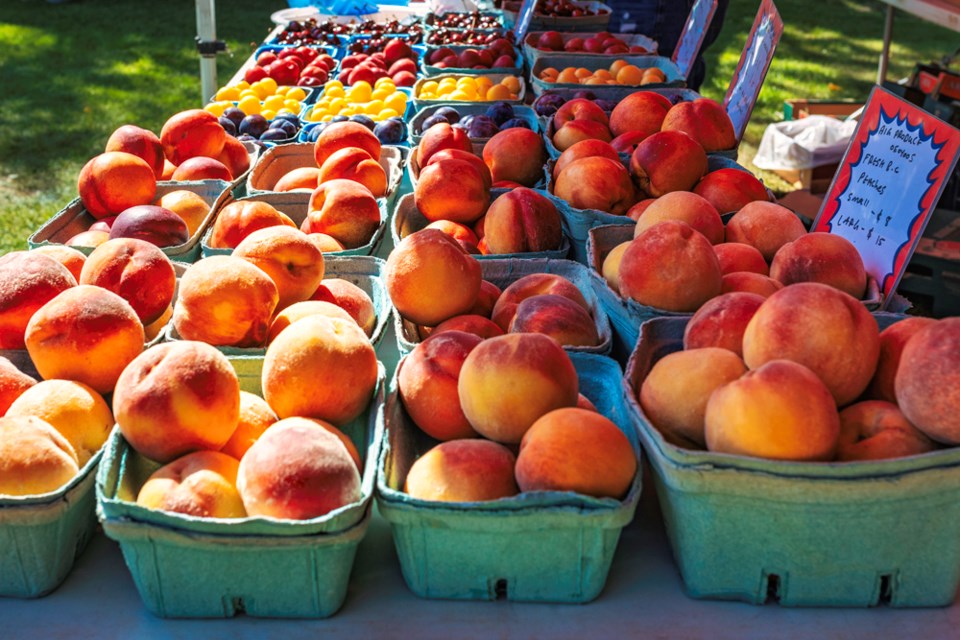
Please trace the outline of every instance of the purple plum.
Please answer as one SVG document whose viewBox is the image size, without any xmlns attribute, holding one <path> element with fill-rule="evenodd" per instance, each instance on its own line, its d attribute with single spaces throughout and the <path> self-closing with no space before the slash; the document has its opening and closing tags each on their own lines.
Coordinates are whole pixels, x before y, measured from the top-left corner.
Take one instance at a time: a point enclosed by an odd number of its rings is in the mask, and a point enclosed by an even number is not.
<svg viewBox="0 0 960 640">
<path fill-rule="evenodd" d="M 523 128 L 532 129 L 531 124 L 526 120 L 522 118 L 513 118 L 500 125 L 500 129 L 503 130 L 513 128 Z"/>
<path fill-rule="evenodd" d="M 468 136 L 471 138 L 488 138 L 498 133 L 500 129 L 495 121 L 490 117 L 483 115 L 476 115 L 468 126 Z"/>
<path fill-rule="evenodd" d="M 239 133 L 246 134 L 259 138 L 268 128 L 268 121 L 261 115 L 257 114 L 253 114 L 245 117 L 241 122 L 238 128 Z"/>
<path fill-rule="evenodd" d="M 423 121 L 420 129 L 420 133 L 422 134 L 433 126 L 442 123 L 451 124 L 446 118 L 440 115 L 434 114 Z"/>
<path fill-rule="evenodd" d="M 498 126 L 514 117 L 513 107 L 509 104 L 505 102 L 497 102 L 490 106 L 486 111 L 486 115 L 494 121 Z"/>
<path fill-rule="evenodd" d="M 533 108 L 538 115 L 548 117 L 554 114 L 566 101 L 562 96 L 555 94 L 547 94 L 545 93 L 536 99 L 533 104 Z"/>
<path fill-rule="evenodd" d="M 406 126 L 400 121 L 389 119 L 381 122 L 376 125 L 373 131 L 382 144 L 399 144 L 403 142 L 406 137 Z"/>
<path fill-rule="evenodd" d="M 458 123 L 460 119 L 460 114 L 454 107 L 445 106 L 437 109 L 433 115 L 444 117 L 450 125 Z"/>
</svg>

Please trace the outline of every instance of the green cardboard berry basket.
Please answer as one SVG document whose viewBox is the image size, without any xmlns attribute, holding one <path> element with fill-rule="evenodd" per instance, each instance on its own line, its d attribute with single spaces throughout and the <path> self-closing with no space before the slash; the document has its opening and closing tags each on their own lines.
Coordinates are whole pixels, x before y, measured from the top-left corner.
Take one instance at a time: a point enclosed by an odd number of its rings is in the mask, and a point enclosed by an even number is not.
<svg viewBox="0 0 960 640">
<path fill-rule="evenodd" d="M 636 400 L 636 392 L 653 364 L 667 353 L 681 349 L 686 319 L 660 318 L 645 323 L 623 380 L 628 407 L 650 461 L 669 541 L 688 595 L 695 598 L 739 600 L 755 604 L 777 602 L 784 606 L 870 607 L 881 603 L 896 607 L 948 606 L 954 601 L 960 579 L 960 449 L 954 448 L 897 459 L 869 462 L 831 463 L 784 462 L 685 449 L 669 444 L 651 424 Z M 891 314 L 875 314 L 881 329 L 904 317 Z"/>
<path fill-rule="evenodd" d="M 357 447 L 363 460 L 361 499 L 315 519 L 296 521 L 262 517 L 250 517 L 234 520 L 196 517 L 147 509 L 134 502 L 140 486 L 160 465 L 135 453 L 116 428 L 111 436 L 96 480 L 97 513 L 106 535 L 118 542 L 143 603 L 155 615 L 166 618 L 229 617 L 242 613 L 255 617 L 323 618 L 333 615 L 344 603 L 355 553 L 371 519 L 370 501 L 374 490 L 375 469 L 383 434 L 382 409 L 385 375 L 381 364 L 377 389 L 367 410 L 356 419 L 341 428 Z"/>
<path fill-rule="evenodd" d="M 292 191 L 290 192 L 264 192 L 236 199 L 230 198 L 221 202 L 216 214 L 218 215 L 223 208 L 232 203 L 249 201 L 266 202 L 282 213 L 286 214 L 299 228 L 308 216 L 311 193 L 304 191 Z M 376 253 L 382 241 L 388 217 L 388 199 L 379 197 L 377 201 L 380 211 L 380 224 L 368 242 L 358 247 L 324 254 L 325 258 L 330 257 L 370 256 Z M 231 255 L 234 249 L 211 247 L 209 243 L 213 230 L 212 222 L 204 234 L 200 243 L 201 256 L 205 258 L 215 255 Z"/>
<path fill-rule="evenodd" d="M 590 308 L 600 340 L 598 345 L 589 347 L 577 346 L 563 346 L 569 353 L 589 353 L 605 355 L 610 352 L 612 344 L 612 331 L 609 320 L 599 301 L 593 288 L 588 267 L 570 260 L 542 258 L 526 258 L 524 259 L 490 259 L 481 261 L 482 278 L 503 289 L 525 276 L 540 273 L 547 273 L 562 276 L 572 282 L 583 294 Z M 400 317 L 399 313 L 394 314 L 398 348 L 401 356 L 409 354 L 421 342 L 417 325 Z"/>
<path fill-rule="evenodd" d="M 362 289 L 372 300 L 378 318 L 373 332 L 369 338 L 379 355 L 386 347 L 383 338 L 393 313 L 393 308 L 386 290 L 382 276 L 385 263 L 382 259 L 366 256 L 341 257 L 329 256 L 325 258 L 325 278 L 335 278 L 347 280 Z M 217 346 L 216 348 L 227 357 L 238 376 L 241 390 L 257 394 L 262 393 L 261 378 L 262 368 L 267 348 L 246 348 Z M 182 340 L 171 321 L 163 332 L 164 341 L 173 341 Z"/>
<path fill-rule="evenodd" d="M 408 418 L 396 393 L 392 393 L 385 407 L 385 442 L 378 467 L 376 500 L 381 515 L 390 523 L 404 579 L 413 593 L 426 598 L 489 600 L 503 598 L 511 601 L 581 603 L 595 599 L 603 590 L 621 530 L 633 519 L 641 489 L 640 467 L 627 494 L 622 500 L 593 498 L 570 492 L 534 492 L 488 502 L 446 503 L 414 499 L 402 491 L 407 473 L 416 458 L 438 443 L 416 428 Z M 640 461 L 637 433 L 625 420 L 622 392 L 617 383 L 622 374 L 616 363 L 602 355 L 570 354 L 577 371 L 581 392 L 624 431 Z"/>
</svg>

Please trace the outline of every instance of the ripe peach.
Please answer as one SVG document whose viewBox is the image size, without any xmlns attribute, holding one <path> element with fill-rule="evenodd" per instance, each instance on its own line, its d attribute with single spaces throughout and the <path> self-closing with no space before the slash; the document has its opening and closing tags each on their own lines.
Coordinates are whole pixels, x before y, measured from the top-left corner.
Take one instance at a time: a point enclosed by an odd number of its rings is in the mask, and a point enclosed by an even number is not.
<svg viewBox="0 0 960 640">
<path fill-rule="evenodd" d="M 227 135 L 216 117 L 202 109 L 191 109 L 174 114 L 166 121 L 161 130 L 160 138 L 166 158 L 178 166 L 188 159 L 200 156 L 216 158 L 222 151 Z"/>
<path fill-rule="evenodd" d="M 493 181 L 509 180 L 528 187 L 534 186 L 543 176 L 543 166 L 547 157 L 545 145 L 540 135 L 526 128 L 517 127 L 503 130 L 491 137 L 483 149 L 483 160 L 489 168 Z"/>
<path fill-rule="evenodd" d="M 12 403 L 22 394 L 37 383 L 35 379 L 19 370 L 8 358 L 0 356 L 0 415 L 4 414 Z"/>
<path fill-rule="evenodd" d="M 320 233 L 310 233 L 306 235 L 310 241 L 323 253 L 339 252 L 345 250 L 344 245 L 328 234 Z"/>
<path fill-rule="evenodd" d="M 52 258 L 67 268 L 76 281 L 79 281 L 80 275 L 83 265 L 86 260 L 86 255 L 77 250 L 65 245 L 44 245 L 31 250 L 38 254 L 47 256 Z"/>
<path fill-rule="evenodd" d="M 596 412 L 573 407 L 554 410 L 539 418 L 523 436 L 516 464 L 517 483 L 522 491 L 571 491 L 596 497 L 621 498 L 626 494 L 638 470 L 638 461 L 627 437 L 611 420 Z"/>
<path fill-rule="evenodd" d="M 158 200 L 156 204 L 177 214 L 184 220 L 188 230 L 188 234 L 191 238 L 198 232 L 205 221 L 210 211 L 210 207 L 202 197 L 192 191 L 178 190 L 167 193 Z"/>
<path fill-rule="evenodd" d="M 154 341 L 172 318 L 173 312 L 173 306 L 171 303 L 154 322 L 144 325 L 145 342 L 148 343 Z"/>
<path fill-rule="evenodd" d="M 469 151 L 464 151 L 460 149 L 443 149 L 432 154 L 427 162 L 423 166 L 428 166 L 444 160 L 465 160 L 474 166 L 480 173 L 487 188 L 491 188 L 493 181 L 489 168 L 482 158 Z"/>
<path fill-rule="evenodd" d="M 344 148 L 353 147 L 359 148 L 365 151 L 373 158 L 379 160 L 381 151 L 381 144 L 378 138 L 366 127 L 359 123 L 346 121 L 328 125 L 317 139 L 314 148 L 314 155 L 317 167 L 321 167 L 327 159 L 337 151 Z"/>
<path fill-rule="evenodd" d="M 920 330 L 936 322 L 934 319 L 925 317 L 911 317 L 895 323 L 880 332 L 880 353 L 875 373 L 868 389 L 868 397 L 875 399 L 896 403 L 895 387 L 894 382 L 901 359 L 903 350 L 909 340 Z"/>
<path fill-rule="evenodd" d="M 865 390 L 875 370 L 879 355 L 879 332 L 876 321 L 861 303 L 852 297 L 830 286 L 817 283 L 798 283 L 784 288 L 771 295 L 759 308 L 747 326 L 743 342 L 744 361 L 752 370 L 775 358 L 791 360 L 806 366 L 823 381 L 839 407 L 849 404 Z"/>
<path fill-rule="evenodd" d="M 777 291 L 784 287 L 780 282 L 769 277 L 757 273 L 747 272 L 734 272 L 722 275 L 721 288 L 722 293 L 742 292 L 751 293 L 767 298 Z"/>
<path fill-rule="evenodd" d="M 692 317 L 686 325 L 683 340 L 684 349 L 696 349 L 711 347 L 726 349 L 742 357 L 743 334 L 756 311 L 765 300 L 764 296 L 746 292 L 732 292 L 723 294 L 706 302 Z"/>
<path fill-rule="evenodd" d="M 313 315 L 320 315 L 355 322 L 353 318 L 342 308 L 333 303 L 316 300 L 307 300 L 292 304 L 276 314 L 271 323 L 267 339 L 267 344 L 271 343 L 279 333 L 299 319 Z"/>
<path fill-rule="evenodd" d="M 651 227 L 635 238 L 623 253 L 618 273 L 621 295 L 644 305 L 675 312 L 694 312 L 705 302 L 721 293 L 721 277 L 719 263 L 708 239 L 685 223 L 677 221 L 665 221 Z"/>
<path fill-rule="evenodd" d="M 627 242 L 623 242 L 612 249 L 610 251 L 604 259 L 601 268 L 601 274 L 604 278 L 611 289 L 616 292 L 620 291 L 619 276 L 619 269 L 623 254 L 631 243 Z"/>
<path fill-rule="evenodd" d="M 938 446 L 908 421 L 895 403 L 874 400 L 855 403 L 840 412 L 841 426 L 837 458 L 842 461 L 871 460 L 894 458 L 925 453 L 935 450 Z"/>
<path fill-rule="evenodd" d="M 650 196 L 658 197 L 670 192 L 691 190 L 706 172 L 708 167 L 706 154 L 698 142 L 683 132 L 675 131 L 663 131 L 653 134 L 638 145 L 631 156 L 630 171 L 635 178 L 640 189 Z"/>
<path fill-rule="evenodd" d="M 376 309 L 370 296 L 358 286 L 346 280 L 334 278 L 329 278 L 322 281 L 312 296 L 311 300 L 325 301 L 343 308 L 368 336 L 372 335 L 377 323 Z"/>
<path fill-rule="evenodd" d="M 855 246 L 848 239 L 829 233 L 817 232 L 804 235 L 784 245 L 776 252 L 770 267 L 770 276 L 786 285 L 798 282 L 818 282 L 835 287 L 859 299 L 863 298 L 866 288 L 866 275 L 862 259 Z"/>
<path fill-rule="evenodd" d="M 171 163 L 169 159 L 165 158 L 164 163 L 163 172 L 159 179 L 163 181 L 170 181 L 172 178 L 172 176 L 176 169 L 176 164 Z"/>
<path fill-rule="evenodd" d="M 634 233 L 635 237 L 647 229 L 665 220 L 677 220 L 686 223 L 702 234 L 714 245 L 722 243 L 724 238 L 724 230 L 723 223 L 717 210 L 705 199 L 695 194 L 683 191 L 668 193 L 658 198 L 645 209 L 638 219 Z"/>
<path fill-rule="evenodd" d="M 421 168 L 427 166 L 432 156 L 439 151 L 446 149 L 456 149 L 472 153 L 472 145 L 465 129 L 441 123 L 429 128 L 423 135 L 417 149 L 417 161 Z"/>
<path fill-rule="evenodd" d="M 437 162 L 425 167 L 421 172 L 417 184 L 414 189 L 414 196 L 417 208 L 427 220 L 433 221 L 444 219 L 464 224 L 470 224 L 483 214 L 490 202 L 490 194 L 482 175 L 472 163 L 462 160 L 451 159 Z"/>
<path fill-rule="evenodd" d="M 481 279 L 481 270 L 478 262 L 464 252 L 454 240 L 441 231 L 431 229 L 416 232 L 403 239 L 388 257 L 384 278 L 390 298 L 401 316 L 417 324 L 434 326 L 451 317 L 468 312 L 477 300 Z"/>
<path fill-rule="evenodd" d="M 614 214 L 623 214 L 636 202 L 636 194 L 628 172 L 620 162 L 603 157 L 588 157 L 573 161 L 559 175 L 554 187 L 554 194 L 566 201 L 573 207 L 583 209 L 595 209 Z"/>
<path fill-rule="evenodd" d="M 694 187 L 693 192 L 707 199 L 721 214 L 738 211 L 752 201 L 768 201 L 768 193 L 763 184 L 749 172 L 734 168 L 725 168 L 706 174 Z"/>
<path fill-rule="evenodd" d="M 378 374 L 376 354 L 366 335 L 354 322 L 314 314 L 299 320 L 280 332 L 267 348 L 262 371 L 263 397 L 280 418 L 295 416 L 315 418 L 342 425 L 356 418 L 367 408 L 376 387 Z"/>
<path fill-rule="evenodd" d="M 597 407 L 586 397 L 581 392 L 578 396 L 578 401 L 576 406 L 579 408 L 595 412 L 598 412 Z"/>
<path fill-rule="evenodd" d="M 476 247 L 479 241 L 472 229 L 467 226 L 448 220 L 437 220 L 429 224 L 423 228 L 434 229 L 438 229 L 444 232 L 459 243 L 462 248 L 468 253 L 477 253 Z"/>
<path fill-rule="evenodd" d="M 782 246 L 805 235 L 806 231 L 800 219 L 785 207 L 769 202 L 754 201 L 741 208 L 726 224 L 726 241 L 748 244 L 758 249 L 766 261 L 771 261 Z"/>
<path fill-rule="evenodd" d="M 565 297 L 576 303 L 589 313 L 590 307 L 582 293 L 571 281 L 560 275 L 544 273 L 534 273 L 520 278 L 508 286 L 497 299 L 491 314 L 491 319 L 506 332 L 509 328 L 516 314 L 518 306 L 525 300 L 534 296 L 551 294 Z"/>
<path fill-rule="evenodd" d="M 220 180 L 228 182 L 232 181 L 233 177 L 229 169 L 219 161 L 212 158 L 199 156 L 186 160 L 178 166 L 171 178 L 174 181 Z"/>
<path fill-rule="evenodd" d="M 803 365 L 787 360 L 772 360 L 718 389 L 710 396 L 705 412 L 705 434 L 707 446 L 710 451 L 782 460 L 817 461 L 833 459 L 837 448 L 840 429 L 840 419 L 831 393 L 815 373 Z"/>
<path fill-rule="evenodd" d="M 321 516 L 361 499 L 361 479 L 355 462 L 341 439 L 332 430 L 303 420 L 280 421 L 268 429 L 249 449 L 241 461 L 238 473 L 237 486 L 248 514 L 284 519 L 305 520 Z"/>
<path fill-rule="evenodd" d="M 333 237 L 349 249 L 357 248 L 369 243 L 381 223 L 381 214 L 379 206 L 373 194 L 365 186 L 352 180 L 334 179 L 319 185 L 310 197 L 309 212 L 300 228 L 306 233 L 324 233 Z"/>
<path fill-rule="evenodd" d="M 165 465 L 153 473 L 141 487 L 136 500 L 137 504 L 147 508 L 206 518 L 241 518 L 247 515 L 235 483 L 239 464 L 237 459 L 221 452 L 204 450 L 187 454 Z"/>
<path fill-rule="evenodd" d="M 101 230 L 89 230 L 76 234 L 69 239 L 64 243 L 69 246 L 92 247 L 96 247 L 110 239 L 109 232 Z"/>
<path fill-rule="evenodd" d="M 613 138 L 610 144 L 619 154 L 631 155 L 638 145 L 649 136 L 639 131 L 631 131 Z"/>
<path fill-rule="evenodd" d="M 386 173 L 378 160 L 362 149 L 351 147 L 337 150 L 329 156 L 320 167 L 318 175 L 318 182 L 322 183 L 334 179 L 343 179 L 355 181 L 367 187 L 375 197 L 381 197 L 386 194 L 387 186 L 387 178 Z"/>
<path fill-rule="evenodd" d="M 587 157 L 596 156 L 605 157 L 618 162 L 620 161 L 618 153 L 609 143 L 598 139 L 586 139 L 572 145 L 565 150 L 555 162 L 552 173 L 552 179 L 555 181 L 566 166 L 576 160 Z"/>
<path fill-rule="evenodd" d="M 504 334 L 504 332 L 498 325 L 488 318 L 480 315 L 470 314 L 456 316 L 445 321 L 433 328 L 431 336 L 436 335 L 445 331 L 460 331 L 474 335 L 484 339 Z"/>
<path fill-rule="evenodd" d="M 34 252 L 16 251 L 0 257 L 0 349 L 24 349 L 24 334 L 31 317 L 48 302 L 62 292 L 77 285 L 76 280 L 67 268 L 51 257 Z"/>
<path fill-rule="evenodd" d="M 458 393 L 464 414 L 473 428 L 481 435 L 502 443 L 517 443 L 536 420 L 552 410 L 576 405 L 579 390 L 577 374 L 569 357 L 555 340 L 544 335 L 531 333 L 517 333 L 487 339 L 476 346 L 463 363 L 458 384 Z"/>
<path fill-rule="evenodd" d="M 223 148 L 220 154 L 214 158 L 227 168 L 234 179 L 239 178 L 250 169 L 250 155 L 243 143 L 229 135 L 225 138 Z"/>
<path fill-rule="evenodd" d="M 162 179 L 165 158 L 161 141 L 153 132 L 133 125 L 124 125 L 113 131 L 106 144 L 105 151 L 109 152 L 113 151 L 129 153 L 142 159 L 151 167 L 157 180 Z"/>
<path fill-rule="evenodd" d="M 766 276 L 769 272 L 768 266 L 761 253 L 754 246 L 738 242 L 727 242 L 714 245 L 714 249 L 721 267 L 721 273 L 725 275 L 729 273 L 740 272 L 751 272 Z"/>
<path fill-rule="evenodd" d="M 518 494 L 517 484 L 514 477 L 515 457 L 511 451 L 502 445 L 488 440 L 468 439 L 444 442 L 434 447 L 418 458 L 411 467 L 405 480 L 404 491 L 415 499 L 445 502 L 477 502 L 509 497 Z"/>
<path fill-rule="evenodd" d="M 727 349 L 708 347 L 674 352 L 662 357 L 652 368 L 643 382 L 637 396 L 645 415 L 670 443 L 689 448 L 701 448 L 705 447 L 704 420 L 708 400 L 715 390 L 741 377 L 747 370 L 741 358 Z"/>
<path fill-rule="evenodd" d="M 111 239 L 120 238 L 133 238 L 145 241 L 159 247 L 169 247 L 185 244 L 190 237 L 185 221 L 177 214 L 160 206 L 152 205 L 138 205 L 126 209 L 118 215 L 111 226 L 109 235 Z"/>
<path fill-rule="evenodd" d="M 627 211 L 626 215 L 634 221 L 636 222 L 651 205 L 657 201 L 657 198 L 647 198 L 637 202 Z"/>
<path fill-rule="evenodd" d="M 55 491 L 75 477 L 79 471 L 77 457 L 69 442 L 50 425 L 36 417 L 0 417 L 0 496 L 21 496 L 42 494 Z"/>
<path fill-rule="evenodd" d="M 662 131 L 681 131 L 689 135 L 700 144 L 707 153 L 735 148 L 738 142 L 730 119 L 722 105 L 712 99 L 700 98 L 692 101 L 681 102 L 670 108 L 663 121 Z"/>
<path fill-rule="evenodd" d="M 156 191 L 156 178 L 152 168 L 143 159 L 128 153 L 111 151 L 96 156 L 86 163 L 79 174 L 78 187 L 80 198 L 86 210 L 97 219 L 117 214 L 130 207 L 151 202 L 154 198 Z"/>
<path fill-rule="evenodd" d="M 274 186 L 272 190 L 279 192 L 287 192 L 295 190 L 308 190 L 312 192 L 320 184 L 320 169 L 315 167 L 299 167 L 288 172 L 281 177 Z"/>
<path fill-rule="evenodd" d="M 563 228 L 560 214 L 552 201 L 534 190 L 524 187 L 519 187 L 493 200 L 487 210 L 484 225 L 487 254 L 504 254 L 547 251 L 559 249 L 563 240 Z"/>
<path fill-rule="evenodd" d="M 672 106 L 670 100 L 661 94 L 650 91 L 638 91 L 627 96 L 620 101 L 613 110 L 610 116 L 610 128 L 615 136 L 620 136 L 629 132 L 638 132 L 645 137 L 660 131 L 664 118 Z"/>
<path fill-rule="evenodd" d="M 228 359 L 212 346 L 196 341 L 178 341 L 159 344 L 143 352 L 124 369 L 117 382 L 113 397 L 114 416 L 122 434 L 134 449 L 148 458 L 163 463 L 171 461 L 189 452 L 206 449 L 219 450 L 230 438 L 237 426 L 239 418 L 239 381 Z"/>
<path fill-rule="evenodd" d="M 44 379 L 59 378 L 85 383 L 100 393 L 111 392 L 125 366 L 143 351 L 144 329 L 133 308 L 121 297 L 105 289 L 89 285 L 79 285 L 63 292 L 39 309 L 30 320 L 25 333 L 26 347 L 39 373 Z"/>
<path fill-rule="evenodd" d="M 482 280 L 476 302 L 469 312 L 470 314 L 479 315 L 487 318 L 491 317 L 494 308 L 502 292 L 500 288 L 486 280 Z"/>
<path fill-rule="evenodd" d="M 285 214 L 279 211 L 266 202 L 246 200 L 233 202 L 224 207 L 218 213 L 214 221 L 209 239 L 209 246 L 213 248 L 234 248 L 246 237 L 252 232 L 266 227 L 282 225 L 296 227 L 295 223 Z"/>
<path fill-rule="evenodd" d="M 463 363 L 472 350 L 483 341 L 481 337 L 455 330 L 433 334 L 415 347 L 404 361 L 397 374 L 397 382 L 399 395 L 411 419 L 419 428 L 432 437 L 443 441 L 477 436 L 461 408 L 458 393 L 458 382 Z"/>
<path fill-rule="evenodd" d="M 595 322 L 590 313 L 577 303 L 558 295 L 537 295 L 524 300 L 517 306 L 516 313 L 510 325 L 510 333 L 540 333 L 553 338 L 563 346 L 582 347 L 597 346 L 600 342 Z"/>
<path fill-rule="evenodd" d="M 567 101 L 555 112 L 553 121 L 555 128 L 559 129 L 570 122 L 576 120 L 587 120 L 596 122 L 607 127 L 609 123 L 609 119 L 605 112 L 592 100 L 578 98 Z"/>
<path fill-rule="evenodd" d="M 573 120 L 558 128 L 552 139 L 554 146 L 562 152 L 577 143 L 585 140 L 594 139 L 609 143 L 612 141 L 613 137 L 606 125 L 592 120 Z"/>
<path fill-rule="evenodd" d="M 897 402 L 902 412 L 911 423 L 933 440 L 951 445 L 960 444 L 960 394 L 957 389 L 960 378 L 960 318 L 953 317 L 944 319 L 920 329 L 905 345 L 895 379 L 895 391 Z"/>
<path fill-rule="evenodd" d="M 265 342 L 270 321 L 279 299 L 277 288 L 270 276 L 261 269 L 241 258 L 233 256 L 217 255 L 199 261 L 190 267 L 182 277 L 172 320 L 177 333 L 183 340 L 197 340 L 215 346 L 262 347 Z"/>
<path fill-rule="evenodd" d="M 276 309 L 281 310 L 296 302 L 307 300 L 321 283 L 324 273 L 324 261 L 322 253 L 306 234 L 296 229 L 283 226 L 276 226 L 258 230 L 250 234 L 234 249 L 233 256 L 241 258 L 262 269 L 273 281 L 276 286 L 279 298 Z"/>
<path fill-rule="evenodd" d="M 252 393 L 241 390 L 239 393 L 240 397 L 238 424 L 230 438 L 219 451 L 240 460 L 253 443 L 261 436 L 264 431 L 279 420 L 276 414 L 262 398 Z"/>
<path fill-rule="evenodd" d="M 79 283 L 98 286 L 117 294 L 132 306 L 142 324 L 147 325 L 157 320 L 170 305 L 173 300 L 176 279 L 173 265 L 164 253 L 151 243 L 135 239 L 119 238 L 108 241 L 94 250 L 84 264 Z"/>
</svg>

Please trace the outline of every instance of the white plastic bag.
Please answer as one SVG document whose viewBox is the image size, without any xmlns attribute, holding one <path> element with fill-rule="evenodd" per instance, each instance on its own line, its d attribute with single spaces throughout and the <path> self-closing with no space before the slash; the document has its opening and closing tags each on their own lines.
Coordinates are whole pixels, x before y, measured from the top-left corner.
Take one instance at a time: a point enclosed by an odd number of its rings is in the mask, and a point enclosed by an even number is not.
<svg viewBox="0 0 960 640">
<path fill-rule="evenodd" d="M 472 12 L 477 10 L 477 5 L 470 0 L 428 0 L 427 4 L 431 12 L 440 15 L 450 12 Z"/>
<path fill-rule="evenodd" d="M 764 170 L 790 169 L 803 170 L 839 162 L 854 132 L 857 122 L 852 119 L 841 121 L 829 116 L 812 115 L 805 118 L 771 124 L 765 130 L 757 153 L 753 160 L 754 165 Z"/>
</svg>

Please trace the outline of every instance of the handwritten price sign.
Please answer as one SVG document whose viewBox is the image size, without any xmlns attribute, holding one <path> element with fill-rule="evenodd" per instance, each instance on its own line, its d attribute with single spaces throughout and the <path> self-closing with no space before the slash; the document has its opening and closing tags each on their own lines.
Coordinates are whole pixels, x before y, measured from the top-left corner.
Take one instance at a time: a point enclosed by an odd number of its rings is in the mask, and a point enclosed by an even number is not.
<svg viewBox="0 0 960 640">
<path fill-rule="evenodd" d="M 812 230 L 830 232 L 848 239 L 855 245 L 863 259 L 866 271 L 877 280 L 884 295 L 884 306 L 896 288 L 923 232 L 948 178 L 952 174 L 960 147 L 960 132 L 926 112 L 879 87 L 874 87 L 866 107 Z"/>
</svg>

